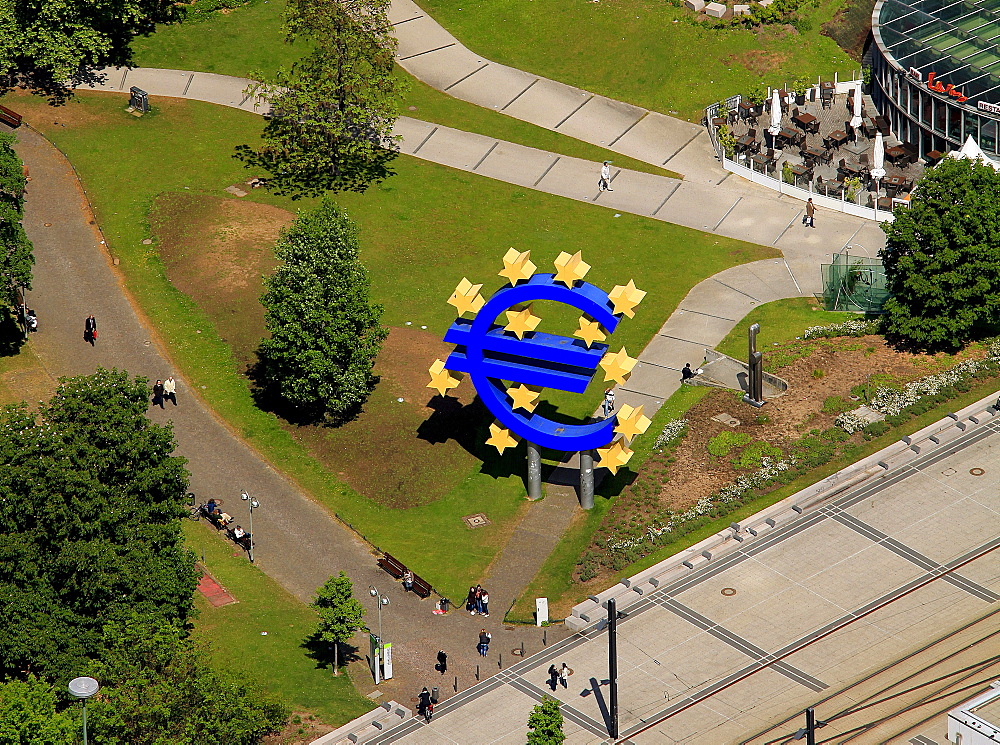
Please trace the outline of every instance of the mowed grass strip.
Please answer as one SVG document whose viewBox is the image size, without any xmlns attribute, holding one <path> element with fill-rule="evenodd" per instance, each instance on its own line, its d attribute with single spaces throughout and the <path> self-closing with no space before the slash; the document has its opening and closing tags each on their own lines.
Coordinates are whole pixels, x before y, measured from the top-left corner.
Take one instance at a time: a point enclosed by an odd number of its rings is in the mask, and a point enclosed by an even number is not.
<svg viewBox="0 0 1000 745">
<path fill-rule="evenodd" d="M 327 723 L 339 725 L 371 710 L 375 704 L 358 694 L 345 671 L 335 677 L 329 667 L 320 667 L 303 645 L 317 628 L 317 615 L 246 559 L 244 553 L 227 541 L 220 541 L 208 523 L 183 520 L 186 541 L 216 580 L 236 598 L 238 603 L 213 608 L 200 593 L 196 593 L 197 616 L 194 622 L 194 638 L 209 641 L 213 664 L 221 670 L 249 678 L 280 698 L 291 711 L 312 711 Z"/>
<path fill-rule="evenodd" d="M 155 34 L 137 38 L 133 44 L 136 66 L 189 70 L 245 77 L 257 71 L 269 74 L 283 66 L 289 67 L 308 49 L 302 44 L 286 44 L 281 29 L 281 16 L 287 3 L 282 0 L 256 1 L 226 14 L 216 13 L 210 20 L 158 26 Z M 401 113 L 406 116 L 567 156 L 595 161 L 613 160 L 617 167 L 682 179 L 680 174 L 619 154 L 454 98 L 423 83 L 397 67 L 396 74 L 406 83 L 407 91 L 401 106 Z"/>
<path fill-rule="evenodd" d="M 444 474 L 458 483 L 442 499 L 401 512 L 360 497 L 335 473 L 323 468 L 272 415 L 256 410 L 229 346 L 217 332 L 213 320 L 193 300 L 170 283 L 156 245 L 141 244 L 150 234 L 148 216 L 155 197 L 163 192 L 200 193 L 224 196 L 223 188 L 243 181 L 248 175 L 231 155 L 234 144 L 256 141 L 261 124 L 255 115 L 196 102 L 157 98 L 153 113 L 139 120 L 124 113 L 124 96 L 82 92 L 74 102 L 54 111 L 39 99 L 13 95 L 6 99 L 67 153 L 78 169 L 114 255 L 119 258 L 131 292 L 169 348 L 173 358 L 213 408 L 264 455 L 375 544 L 403 558 L 444 593 L 456 595 L 478 578 L 498 551 L 522 502 L 523 484 L 516 462 L 499 468 L 477 462 L 471 472 Z M 386 325 L 422 327 L 440 336 L 455 317 L 446 300 L 462 276 L 486 283 L 486 292 L 500 286 L 501 255 L 512 245 L 527 251 L 544 271 L 560 251 L 581 251 L 594 267 L 587 278 L 609 288 L 633 277 L 649 294 L 634 319 L 624 322 L 612 341 L 637 355 L 693 284 L 729 266 L 775 255 L 773 250 L 703 233 L 539 193 L 402 156 L 396 162 L 398 175 L 363 195 L 349 193 L 338 198 L 362 228 L 362 259 L 371 272 L 374 298 L 386 305 Z M 583 417 L 597 406 L 602 388 L 600 379 L 588 396 L 552 397 L 562 414 Z M 485 510 L 495 525 L 472 533 L 461 524 L 460 516 Z M 311 202 L 292 202 L 256 190 L 247 198 L 292 210 Z M 567 334 L 575 325 L 575 317 L 564 316 L 545 328 Z M 440 465 L 433 461 L 413 466 L 433 470 Z"/>
</svg>

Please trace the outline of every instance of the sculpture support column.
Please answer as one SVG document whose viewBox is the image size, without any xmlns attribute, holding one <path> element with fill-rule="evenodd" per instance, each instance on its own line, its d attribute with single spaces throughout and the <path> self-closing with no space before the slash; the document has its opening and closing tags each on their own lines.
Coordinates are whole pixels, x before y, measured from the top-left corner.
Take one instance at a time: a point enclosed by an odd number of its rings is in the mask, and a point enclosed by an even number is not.
<svg viewBox="0 0 1000 745">
<path fill-rule="evenodd" d="M 527 442 L 528 476 L 528 497 L 532 500 L 537 500 L 542 497 L 541 486 L 541 455 L 539 446 L 531 442 Z"/>
<path fill-rule="evenodd" d="M 594 504 L 594 478 L 593 451 L 588 451 L 579 452 L 580 460 L 580 499 L 581 507 L 588 510 L 593 508 Z"/>
</svg>

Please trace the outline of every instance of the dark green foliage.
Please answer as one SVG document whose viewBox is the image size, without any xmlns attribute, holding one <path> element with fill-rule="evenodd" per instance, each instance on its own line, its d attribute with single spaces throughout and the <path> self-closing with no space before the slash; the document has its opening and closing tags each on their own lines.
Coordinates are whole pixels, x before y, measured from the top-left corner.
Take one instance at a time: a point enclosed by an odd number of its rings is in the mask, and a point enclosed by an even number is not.
<svg viewBox="0 0 1000 745">
<path fill-rule="evenodd" d="M 775 460 L 779 460 L 782 456 L 782 451 L 778 448 L 771 445 L 763 441 L 755 441 L 750 444 L 733 460 L 733 464 L 738 468 L 746 470 L 752 469 L 756 470 L 762 467 L 762 462 L 764 458 Z"/>
<path fill-rule="evenodd" d="M 859 406 L 858 402 L 843 398 L 839 396 L 828 396 L 825 400 L 821 411 L 826 414 L 836 415 L 848 411 L 855 409 Z"/>
<path fill-rule="evenodd" d="M 559 709 L 559 701 L 549 696 L 544 696 L 542 702 L 534 707 L 528 719 L 528 730 L 527 745 L 560 745 L 566 740 L 563 731 L 563 717 Z"/>
<path fill-rule="evenodd" d="M 283 264 L 266 283 L 267 289 L 261 300 L 266 310 L 265 322 L 271 335 L 258 349 L 258 362 L 253 372 L 261 402 L 273 406 L 289 418 L 300 421 L 342 421 L 359 411 L 377 381 L 372 374 L 373 363 L 388 332 L 379 323 L 384 308 L 369 301 L 369 280 L 365 269 L 358 260 L 357 230 L 346 214 L 330 200 L 325 200 L 314 211 L 302 213 L 282 235 L 274 251 Z"/>
<path fill-rule="evenodd" d="M 315 636 L 317 640 L 333 647 L 333 667 L 336 675 L 338 671 L 338 646 L 350 640 L 358 630 L 365 628 L 363 619 L 365 609 L 352 593 L 352 582 L 342 570 L 337 576 L 331 576 L 317 592 L 311 607 L 316 610 L 319 616 L 319 625 Z"/>
<path fill-rule="evenodd" d="M 174 4 L 165 0 L 119 0 L 112 2 L 89 0 L 0 0 L 0 76 L 23 73 L 26 81 L 45 89 L 54 89 L 65 92 L 67 83 L 80 79 L 87 68 L 123 64 L 129 60 L 131 39 L 138 33 L 152 29 L 154 23 L 172 17 Z"/>
<path fill-rule="evenodd" d="M 0 676 L 30 670 L 58 680 L 73 677 L 99 650 L 103 623 L 133 612 L 145 613 L 167 625 L 181 625 L 190 615 L 196 581 L 193 556 L 184 548 L 179 526 L 187 480 L 183 459 L 169 455 L 175 447 L 171 429 L 147 421 L 148 389 L 143 379 L 130 380 L 124 372 L 100 370 L 94 375 L 63 379 L 54 397 L 35 417 L 24 406 L 5 409 L 0 416 L 0 593 L 0 615 L 4 620 L 4 633 L 0 635 Z"/>
<path fill-rule="evenodd" d="M 210 667 L 206 653 L 179 637 L 176 629 L 150 620 L 133 617 L 124 622 L 108 625 L 104 631 L 102 659 L 94 666 L 92 673 L 102 684 L 102 692 L 88 705 L 90 726 L 94 741 L 108 745 L 160 745 L 168 742 L 174 745 L 256 745 L 263 736 L 281 728 L 288 714 L 281 705 L 252 686 L 216 672 Z"/>
<path fill-rule="evenodd" d="M 891 297 L 884 306 L 883 329 L 891 341 L 909 348 L 932 351 L 955 351 L 968 342 L 996 334 L 1000 326 L 1000 175 L 990 167 L 973 161 L 946 158 L 935 167 L 926 171 L 908 209 L 899 211 L 894 222 L 882 224 L 888 236 L 886 249 L 881 254 Z"/>
<path fill-rule="evenodd" d="M 890 430 L 890 426 L 885 420 L 867 425 L 862 431 L 864 437 L 867 440 L 875 439 L 886 433 Z"/>
<path fill-rule="evenodd" d="M 271 109 L 260 149 L 238 146 L 236 155 L 249 166 L 267 170 L 266 185 L 279 193 L 296 197 L 320 195 L 328 191 L 361 191 L 391 175 L 389 164 L 399 150 L 392 132 L 402 97 L 401 79 L 393 73 L 396 44 L 387 18 L 388 0 L 289 0 L 286 21 L 287 41 L 303 40 L 312 50 L 291 68 L 268 78 L 255 72 L 254 78 L 265 81 L 251 90 L 270 103 Z"/>
<path fill-rule="evenodd" d="M 709 440 L 706 447 L 710 454 L 717 457 L 725 457 L 735 448 L 748 444 L 753 438 L 748 434 L 725 430 Z"/>
<path fill-rule="evenodd" d="M 9 680 L 0 684 L 0 743 L 7 745 L 25 745 L 37 743 L 41 745 L 76 745 L 79 739 L 79 725 L 70 712 L 57 710 L 59 696 L 51 684 L 32 675 L 28 675 L 25 680 Z"/>
<path fill-rule="evenodd" d="M 22 162 L 12 148 L 17 139 L 11 134 L 0 133 L 0 305 L 13 305 L 16 301 L 16 287 L 31 288 L 31 269 L 34 263 L 32 245 L 25 234 L 21 223 L 24 191 L 26 180 L 23 174 Z"/>
</svg>

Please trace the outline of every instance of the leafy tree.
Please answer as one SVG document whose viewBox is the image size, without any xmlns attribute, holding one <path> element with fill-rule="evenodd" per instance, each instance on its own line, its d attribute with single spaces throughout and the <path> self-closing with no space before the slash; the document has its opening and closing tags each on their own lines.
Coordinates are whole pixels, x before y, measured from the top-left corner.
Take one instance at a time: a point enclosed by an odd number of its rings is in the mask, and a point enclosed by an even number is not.
<svg viewBox="0 0 1000 745">
<path fill-rule="evenodd" d="M 105 625 L 101 660 L 94 666 L 92 674 L 102 683 L 102 690 L 88 707 L 95 742 L 113 745 L 256 745 L 263 736 L 281 728 L 288 715 L 281 705 L 252 686 L 216 672 L 210 666 L 206 652 L 189 642 L 179 638 L 177 629 L 156 619 L 133 616 L 124 621 Z"/>
<path fill-rule="evenodd" d="M 888 242 L 881 254 L 891 297 L 884 306 L 883 329 L 889 339 L 903 346 L 926 351 L 955 351 L 967 342 L 997 334 L 1000 329 L 1000 174 L 987 165 L 967 159 L 945 158 L 935 167 L 926 171 L 910 201 L 910 208 L 896 211 L 894 222 L 883 225 Z"/>
<path fill-rule="evenodd" d="M 63 88 L 88 68 L 128 62 L 130 53 L 129 48 L 131 40 L 137 33 L 152 29 L 154 23 L 172 17 L 174 2 L 160 0 L 0 0 L 0 77 L 18 74 L 27 76 L 30 81 L 42 87 Z"/>
<path fill-rule="evenodd" d="M 316 635 L 320 641 L 332 644 L 334 653 L 333 667 L 335 676 L 338 674 L 338 649 L 339 645 L 350 640 L 358 630 L 366 627 L 362 619 L 366 610 L 352 594 L 352 583 L 342 570 L 338 576 L 331 576 L 317 592 L 311 607 L 317 611 L 320 619 Z"/>
<path fill-rule="evenodd" d="M 402 82 L 393 73 L 396 44 L 387 16 L 389 0 L 290 0 L 286 16 L 286 40 L 290 43 L 301 38 L 313 49 L 290 68 L 269 77 L 254 73 L 262 82 L 249 90 L 271 106 L 260 149 L 239 145 L 236 155 L 248 165 L 268 171 L 264 183 L 278 193 L 294 196 L 319 195 L 327 191 L 360 191 L 392 174 L 388 165 L 398 152 L 397 140 L 392 133 L 402 95 Z"/>
<path fill-rule="evenodd" d="M 527 745 L 560 745 L 566 740 L 563 731 L 563 717 L 559 709 L 559 701 L 549 696 L 544 696 L 542 703 L 535 706 L 529 716 L 528 723 L 529 732 L 527 739 Z"/>
<path fill-rule="evenodd" d="M 11 146 L 17 141 L 13 135 L 0 132 L 0 307 L 15 304 L 17 287 L 31 288 L 31 268 L 34 263 L 31 243 L 24 232 L 21 222 L 26 181 L 22 168 L 22 162 Z"/>
<path fill-rule="evenodd" d="M 69 711 L 57 711 L 58 696 L 54 686 L 30 674 L 25 680 L 9 680 L 0 684 L 0 743 L 7 745 L 75 745 L 78 739 L 79 726 Z"/>
<path fill-rule="evenodd" d="M 288 417 L 304 421 L 342 420 L 360 409 L 375 384 L 371 368 L 388 331 L 378 324 L 384 308 L 369 301 L 369 281 L 366 270 L 358 261 L 357 228 L 344 212 L 327 198 L 316 210 L 301 214 L 281 236 L 274 251 L 283 264 L 267 282 L 262 302 L 266 310 L 265 322 L 272 336 L 261 343 L 253 374 L 263 400 L 284 409 Z"/>
<path fill-rule="evenodd" d="M 144 415 L 148 407 L 148 388 L 143 378 L 129 379 L 125 372 L 100 370 L 94 375 L 62 379 L 54 397 L 35 414 L 22 405 L 0 411 L 0 580 L 0 617 L 5 621 L 0 639 L 0 675 L 32 670 L 53 680 L 73 678 L 99 651 L 103 623 L 136 611 L 160 619 L 163 624 L 179 626 L 191 615 L 196 578 L 193 553 L 184 548 L 179 524 L 187 482 L 183 459 L 170 455 L 175 446 L 171 428 L 151 423 Z"/>
<path fill-rule="evenodd" d="M 18 215 L 23 215 L 23 203 L 24 193 L 27 181 L 23 171 L 23 164 L 13 147 L 17 140 L 13 134 L 0 132 L 0 203 L 6 203 L 16 211 Z"/>
</svg>

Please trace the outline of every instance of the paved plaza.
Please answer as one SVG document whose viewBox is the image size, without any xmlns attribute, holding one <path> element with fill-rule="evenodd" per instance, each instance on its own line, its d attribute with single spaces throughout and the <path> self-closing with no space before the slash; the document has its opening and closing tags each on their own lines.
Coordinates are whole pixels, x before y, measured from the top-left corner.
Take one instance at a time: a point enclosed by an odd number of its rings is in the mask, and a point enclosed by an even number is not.
<svg viewBox="0 0 1000 745">
<path fill-rule="evenodd" d="M 1000 591 L 1000 572 L 997 567 L 1000 455 L 1000 423 L 988 422 L 860 488 L 804 514 L 799 518 L 631 604 L 619 625 L 619 691 L 621 736 L 633 743 L 735 744 L 966 622 L 995 610 Z M 443 702 L 430 725 L 414 719 L 373 741 L 381 743 L 523 743 L 528 712 L 546 693 L 561 700 L 569 743 L 594 743 L 607 741 L 607 633 L 593 626 Z M 565 661 L 574 671 L 567 689 L 550 690 L 546 670 Z"/>
</svg>

